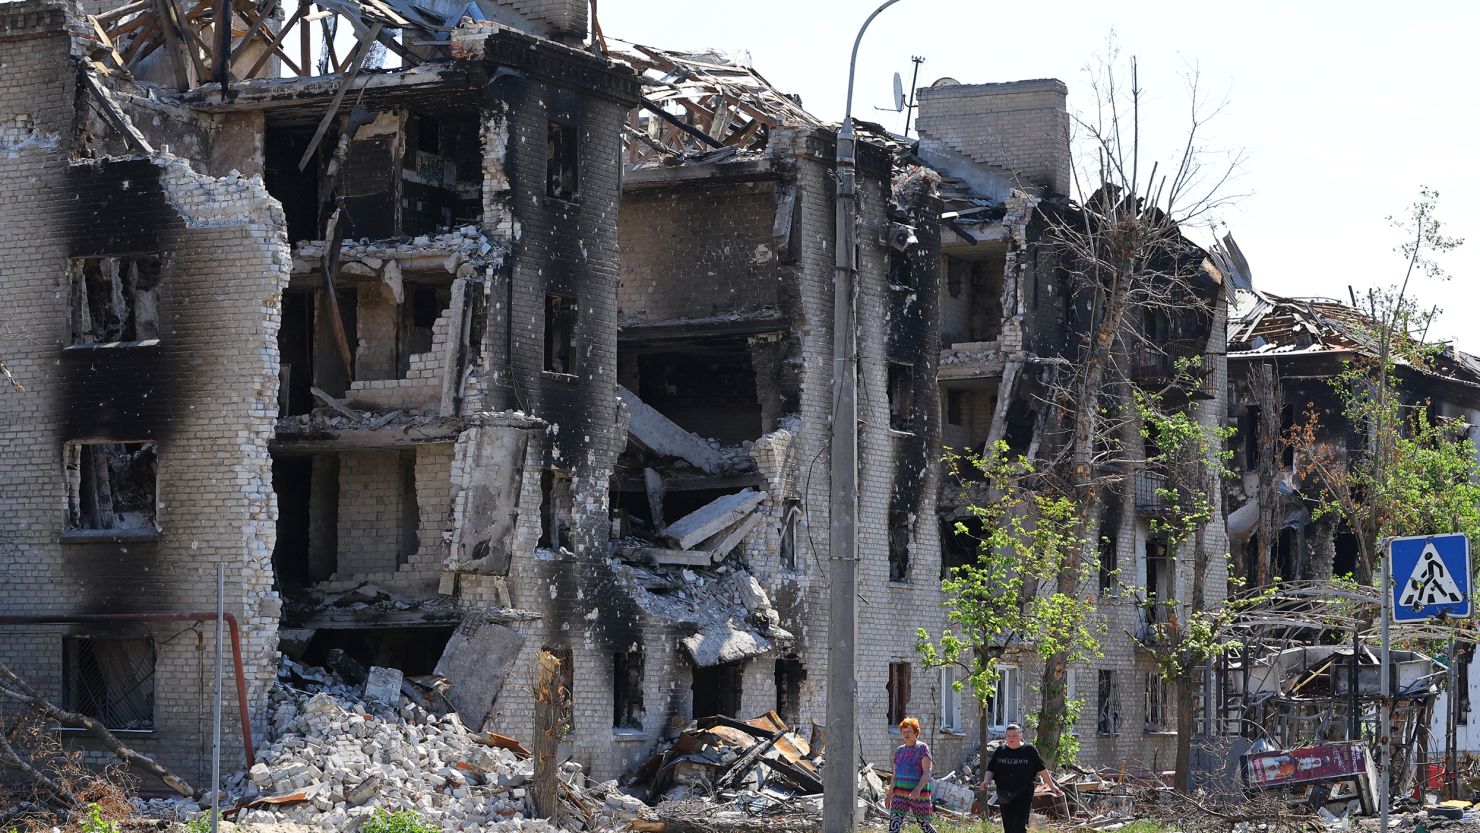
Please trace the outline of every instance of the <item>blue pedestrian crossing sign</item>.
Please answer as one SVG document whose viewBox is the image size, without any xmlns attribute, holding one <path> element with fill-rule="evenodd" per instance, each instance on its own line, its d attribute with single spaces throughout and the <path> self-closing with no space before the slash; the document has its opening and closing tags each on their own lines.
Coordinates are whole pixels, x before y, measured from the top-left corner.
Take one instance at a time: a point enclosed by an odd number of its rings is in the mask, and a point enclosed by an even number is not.
<svg viewBox="0 0 1480 833">
<path fill-rule="evenodd" d="M 1468 618 L 1471 614 L 1471 576 L 1468 540 L 1464 534 L 1402 537 L 1389 540 L 1389 562 L 1391 573 L 1391 609 L 1394 622 L 1416 622 L 1444 616 L 1452 618 Z"/>
</svg>

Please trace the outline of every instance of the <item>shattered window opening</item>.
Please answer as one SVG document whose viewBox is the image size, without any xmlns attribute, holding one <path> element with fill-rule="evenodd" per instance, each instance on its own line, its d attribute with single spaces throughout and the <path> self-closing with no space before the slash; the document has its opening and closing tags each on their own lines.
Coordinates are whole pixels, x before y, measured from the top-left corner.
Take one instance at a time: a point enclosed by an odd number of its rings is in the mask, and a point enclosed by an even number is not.
<svg viewBox="0 0 1480 833">
<path fill-rule="evenodd" d="M 573 342 L 578 310 L 576 298 L 548 293 L 545 297 L 544 342 L 544 369 L 549 372 L 561 374 L 574 374 L 573 358 L 574 354 Z"/>
<path fill-rule="evenodd" d="M 547 469 L 542 473 L 541 536 L 538 543 L 539 547 L 556 550 L 570 543 L 570 528 L 573 510 L 571 474 L 562 470 Z"/>
<path fill-rule="evenodd" d="M 1169 619 L 1168 603 L 1175 598 L 1174 577 L 1166 539 L 1158 537 L 1147 540 L 1145 546 L 1145 560 L 1147 615 L 1149 623 L 1166 623 Z"/>
<path fill-rule="evenodd" d="M 796 571 L 799 561 L 798 557 L 799 545 L 799 524 L 801 513 L 799 499 L 786 499 L 783 503 L 780 540 L 779 545 L 779 556 L 784 569 Z"/>
<path fill-rule="evenodd" d="M 947 666 L 940 669 L 940 694 L 941 698 L 940 715 L 940 724 L 942 729 L 957 730 L 961 728 L 960 713 L 960 701 L 962 692 L 955 690 L 954 685 L 956 672 L 954 668 Z"/>
<path fill-rule="evenodd" d="M 158 289 L 162 280 L 163 257 L 157 253 L 119 257 L 87 257 L 72 259 L 71 345 L 110 345 L 132 344 L 159 338 Z"/>
<path fill-rule="evenodd" d="M 643 695 L 643 655 L 640 648 L 613 653 L 613 728 L 641 730 L 644 716 Z"/>
<path fill-rule="evenodd" d="M 719 715 L 737 717 L 741 713 L 743 676 L 745 661 L 693 668 L 691 684 L 692 704 L 691 717 L 698 718 Z"/>
<path fill-rule="evenodd" d="M 890 428 L 899 431 L 909 431 L 911 427 L 913 383 L 913 368 L 907 364 L 892 362 L 888 364 L 887 392 L 890 415 Z"/>
<path fill-rule="evenodd" d="M 906 661 L 889 663 L 889 675 L 886 687 L 888 706 L 888 725 L 895 728 L 908 714 L 908 707 L 910 700 L 911 664 Z"/>
<path fill-rule="evenodd" d="M 560 712 L 558 717 L 560 738 L 574 733 L 574 670 L 572 649 L 565 647 L 546 647 L 542 650 L 554 656 L 558 664 L 558 681 L 561 690 L 558 694 L 560 702 Z"/>
<path fill-rule="evenodd" d="M 547 196 L 566 201 L 574 200 L 578 192 L 578 173 L 579 161 L 577 131 L 573 125 L 550 121 L 548 125 L 547 158 Z"/>
<path fill-rule="evenodd" d="M 1098 707 L 1097 730 L 1098 734 L 1109 736 L 1117 735 L 1119 716 L 1118 690 L 1114 670 L 1098 670 Z"/>
<path fill-rule="evenodd" d="M 954 426 L 961 426 L 964 422 L 964 404 L 965 392 L 957 389 L 949 389 L 947 393 L 947 423 Z"/>
<path fill-rule="evenodd" d="M 420 521 L 420 513 L 417 499 L 416 450 L 401 451 L 399 458 L 400 475 L 401 479 L 400 538 L 396 567 L 404 567 L 419 550 L 418 530 Z"/>
<path fill-rule="evenodd" d="M 1146 673 L 1145 682 L 1145 733 L 1162 733 L 1172 731 L 1172 723 L 1169 718 L 1172 701 L 1172 684 L 1158 673 Z"/>
<path fill-rule="evenodd" d="M 910 561 L 910 544 L 911 534 L 909 513 L 895 511 L 890 513 L 888 535 L 889 548 L 890 580 L 894 582 L 904 582 L 908 580 Z"/>
<path fill-rule="evenodd" d="M 64 637 L 62 649 L 64 693 L 64 709 L 94 718 L 111 730 L 151 730 L 154 726 L 154 706 L 156 653 L 153 641 L 147 637 Z"/>
<path fill-rule="evenodd" d="M 1000 730 L 1010 723 L 1021 723 L 1021 681 L 1018 665 L 998 665 L 997 670 L 999 675 L 995 692 L 987 706 L 987 712 L 991 728 Z"/>
<path fill-rule="evenodd" d="M 794 653 L 777 658 L 775 670 L 776 708 L 777 713 L 787 725 L 795 727 L 800 723 L 802 696 L 802 685 L 807 677 L 805 663 Z"/>
<path fill-rule="evenodd" d="M 154 442 L 88 443 L 66 443 L 64 450 L 64 474 L 67 487 L 67 505 L 65 528 L 67 532 L 107 531 L 157 535 L 157 446 Z"/>
</svg>

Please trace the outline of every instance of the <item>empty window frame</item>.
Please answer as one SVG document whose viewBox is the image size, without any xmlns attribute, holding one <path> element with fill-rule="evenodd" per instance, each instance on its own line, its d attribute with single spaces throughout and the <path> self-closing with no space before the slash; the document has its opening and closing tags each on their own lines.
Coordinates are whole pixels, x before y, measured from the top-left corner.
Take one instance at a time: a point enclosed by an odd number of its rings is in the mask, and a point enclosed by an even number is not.
<svg viewBox="0 0 1480 833">
<path fill-rule="evenodd" d="M 67 710 L 94 718 L 110 730 L 149 730 L 154 726 L 155 663 L 155 645 L 148 637 L 125 638 L 79 637 L 64 637 L 62 656 L 63 664 L 64 706 Z"/>
<path fill-rule="evenodd" d="M 691 679 L 691 717 L 698 718 L 718 715 L 737 717 L 741 712 L 745 662 L 740 661 L 693 668 Z"/>
<path fill-rule="evenodd" d="M 397 567 L 405 566 L 419 550 L 418 530 L 420 521 L 420 513 L 417 499 L 416 450 L 405 450 L 400 453 L 398 463 L 401 483 L 400 494 L 400 514 L 399 543 L 397 555 Z"/>
<path fill-rule="evenodd" d="M 163 261 L 159 253 L 127 256 L 74 258 L 71 263 L 71 345 L 130 343 L 158 338 L 158 289 L 162 279 Z"/>
<path fill-rule="evenodd" d="M 888 538 L 889 548 L 890 580 L 897 582 L 907 581 L 909 576 L 911 530 L 909 513 L 894 511 L 889 514 Z"/>
<path fill-rule="evenodd" d="M 559 470 L 545 470 L 542 474 L 541 535 L 537 546 L 557 551 L 563 546 L 571 545 L 570 532 L 573 510 L 571 473 Z"/>
<path fill-rule="evenodd" d="M 786 499 L 783 503 L 780 537 L 779 555 L 782 568 L 795 571 L 798 567 L 800 543 L 799 539 L 801 514 L 800 503 L 797 499 Z"/>
<path fill-rule="evenodd" d="M 890 428 L 906 432 L 911 428 L 913 381 L 913 369 L 910 365 L 890 362 L 888 366 L 887 385 L 887 393 L 890 416 Z"/>
<path fill-rule="evenodd" d="M 995 692 L 987 705 L 987 716 L 991 727 L 1001 729 L 1011 723 L 1021 723 L 1021 682 L 1020 669 L 1014 665 L 997 665 L 998 676 Z"/>
<path fill-rule="evenodd" d="M 1145 674 L 1145 732 L 1151 733 L 1172 732 L 1174 722 L 1171 718 L 1171 710 L 1173 706 L 1173 685 L 1158 673 L 1153 672 Z"/>
<path fill-rule="evenodd" d="M 964 424 L 964 408 L 965 392 L 961 390 L 948 389 L 946 399 L 946 420 L 949 425 L 960 426 Z"/>
<path fill-rule="evenodd" d="M 796 727 L 800 722 L 802 693 L 802 687 L 807 675 L 803 661 L 795 653 L 777 658 L 775 668 L 776 712 L 788 726 Z"/>
<path fill-rule="evenodd" d="M 641 730 L 644 716 L 643 693 L 643 655 L 640 648 L 613 653 L 613 728 Z"/>
<path fill-rule="evenodd" d="M 564 374 L 574 374 L 574 334 L 578 312 L 576 298 L 555 294 L 546 294 L 545 300 L 544 331 L 544 369 L 549 372 Z"/>
<path fill-rule="evenodd" d="M 579 151 L 577 131 L 574 125 L 549 121 L 547 133 L 547 196 L 568 201 L 573 200 L 578 192 Z"/>
<path fill-rule="evenodd" d="M 954 667 L 947 666 L 940 668 L 940 724 L 943 729 L 959 732 L 962 727 L 960 704 L 964 691 L 956 691 L 955 686 L 957 671 Z"/>
<path fill-rule="evenodd" d="M 1114 670 L 1098 670 L 1097 731 L 1100 735 L 1118 735 L 1119 705 L 1119 693 Z"/>
<path fill-rule="evenodd" d="M 907 716 L 910 699 L 911 665 L 908 661 L 890 662 L 888 679 L 886 685 L 888 708 L 888 726 L 895 727 Z"/>
<path fill-rule="evenodd" d="M 65 531 L 75 533 L 106 531 L 121 533 L 155 534 L 158 530 L 156 519 L 157 495 L 157 445 L 151 442 L 120 442 L 116 443 L 67 443 L 64 447 L 64 475 L 67 495 Z"/>
</svg>

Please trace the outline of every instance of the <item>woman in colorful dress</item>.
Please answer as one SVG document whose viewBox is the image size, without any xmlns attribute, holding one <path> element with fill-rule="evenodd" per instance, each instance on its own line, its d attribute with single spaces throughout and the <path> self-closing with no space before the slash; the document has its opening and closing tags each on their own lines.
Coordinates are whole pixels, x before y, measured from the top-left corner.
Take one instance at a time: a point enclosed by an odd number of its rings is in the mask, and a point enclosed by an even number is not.
<svg viewBox="0 0 1480 833">
<path fill-rule="evenodd" d="M 929 746 L 920 740 L 921 725 L 917 718 L 908 717 L 900 722 L 899 729 L 904 743 L 894 751 L 889 833 L 900 833 L 907 815 L 912 816 L 923 833 L 937 833 L 931 821 L 933 810 L 931 780 L 933 762 Z"/>
</svg>

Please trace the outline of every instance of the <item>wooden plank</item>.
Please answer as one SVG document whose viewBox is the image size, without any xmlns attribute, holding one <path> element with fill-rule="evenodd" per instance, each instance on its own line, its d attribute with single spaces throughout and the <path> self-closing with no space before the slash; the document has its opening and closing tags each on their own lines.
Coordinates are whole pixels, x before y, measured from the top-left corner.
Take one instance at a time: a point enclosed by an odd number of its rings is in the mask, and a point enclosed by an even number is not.
<svg viewBox="0 0 1480 833">
<path fill-rule="evenodd" d="M 101 113 L 108 122 L 123 135 L 126 141 L 137 150 L 147 155 L 153 154 L 153 149 L 149 143 L 124 115 L 116 103 L 89 69 L 83 68 L 82 78 L 89 91 L 98 101 Z"/>
<path fill-rule="evenodd" d="M 327 57 L 326 67 L 332 72 L 337 72 L 339 63 L 334 42 L 334 31 L 337 31 L 337 15 L 330 15 L 319 19 L 324 39 L 324 47 Z M 331 31 L 329 20 L 331 16 L 335 21 L 335 25 Z"/>
<path fill-rule="evenodd" d="M 348 90 L 352 85 L 370 49 L 370 45 L 378 36 L 383 27 L 382 22 L 373 23 L 367 36 L 361 39 L 352 66 L 336 92 L 334 97 L 309 144 L 299 162 L 298 168 L 301 172 L 312 157 L 329 125 L 337 114 L 339 106 Z"/>
<path fill-rule="evenodd" d="M 101 41 L 108 49 L 116 65 L 120 69 L 125 69 L 126 67 L 120 54 L 113 41 L 106 32 L 96 16 L 89 15 L 88 18 L 91 23 L 95 33 Z"/>
<path fill-rule="evenodd" d="M 311 27 L 306 19 L 298 26 L 300 45 L 300 65 L 306 73 L 311 66 Z M 304 16 L 309 6 L 308 1 L 304 0 L 300 3 L 298 11 L 294 15 L 295 19 Z M 285 25 L 279 30 L 285 33 L 291 26 Z"/>
<path fill-rule="evenodd" d="M 109 21 L 127 16 L 127 15 L 142 11 L 150 7 L 151 3 L 147 0 L 139 0 L 111 10 L 100 13 L 96 17 L 100 22 Z"/>
<path fill-rule="evenodd" d="M 243 77 L 247 79 L 256 78 L 258 73 L 274 52 L 273 51 L 291 29 L 294 22 L 304 14 L 304 7 L 300 6 L 299 10 L 293 13 L 269 42 L 267 48 Z M 308 24 L 302 24 L 305 28 Z"/>
<path fill-rule="evenodd" d="M 159 48 L 163 41 L 158 31 L 158 25 L 151 16 L 150 22 L 146 28 L 132 39 L 130 46 L 124 54 L 125 61 L 131 66 Z"/>
<path fill-rule="evenodd" d="M 175 14 L 173 0 L 154 0 L 160 29 L 163 34 L 169 61 L 177 90 L 186 91 L 194 87 L 193 70 L 192 65 L 183 51 L 184 47 Z"/>
<path fill-rule="evenodd" d="M 269 0 L 268 4 L 261 13 L 240 11 L 246 18 L 250 20 L 251 24 L 237 46 L 231 53 L 228 59 L 228 68 L 233 67 L 239 59 L 242 53 L 252 40 L 265 25 L 267 20 L 276 10 L 279 4 L 279 0 Z"/>
</svg>

